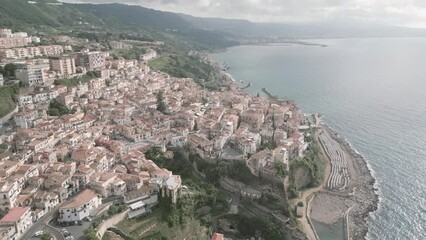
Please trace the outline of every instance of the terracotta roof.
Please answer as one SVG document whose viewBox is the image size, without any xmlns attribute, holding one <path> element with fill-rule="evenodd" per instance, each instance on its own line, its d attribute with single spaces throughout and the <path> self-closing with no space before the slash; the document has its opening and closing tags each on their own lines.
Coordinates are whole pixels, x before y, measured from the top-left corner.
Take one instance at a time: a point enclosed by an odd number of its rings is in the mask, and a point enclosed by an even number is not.
<svg viewBox="0 0 426 240">
<path fill-rule="evenodd" d="M 26 212 L 30 210 L 30 208 L 28 207 L 13 207 L 0 221 L 1 222 L 15 222 L 19 220 Z"/>
<path fill-rule="evenodd" d="M 224 235 L 219 233 L 215 233 L 212 238 L 211 240 L 224 240 Z"/>
<path fill-rule="evenodd" d="M 94 191 L 87 189 L 84 190 L 76 196 L 70 200 L 64 205 L 60 208 L 63 209 L 74 208 L 85 204 L 92 200 L 93 198 L 97 197 L 97 195 Z"/>
</svg>

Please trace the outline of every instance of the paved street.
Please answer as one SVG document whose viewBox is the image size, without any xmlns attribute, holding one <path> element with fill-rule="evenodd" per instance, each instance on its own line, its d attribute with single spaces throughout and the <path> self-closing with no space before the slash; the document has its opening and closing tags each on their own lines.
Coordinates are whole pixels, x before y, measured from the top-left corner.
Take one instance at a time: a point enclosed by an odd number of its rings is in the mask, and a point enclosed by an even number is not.
<svg viewBox="0 0 426 240">
<path fill-rule="evenodd" d="M 59 207 L 59 205 L 57 206 L 44 216 L 41 218 L 36 222 L 27 230 L 25 234 L 21 236 L 21 239 L 31 239 L 35 232 L 42 230 L 44 226 L 53 216 L 57 211 Z M 61 238 L 57 239 L 60 240 Z"/>
</svg>

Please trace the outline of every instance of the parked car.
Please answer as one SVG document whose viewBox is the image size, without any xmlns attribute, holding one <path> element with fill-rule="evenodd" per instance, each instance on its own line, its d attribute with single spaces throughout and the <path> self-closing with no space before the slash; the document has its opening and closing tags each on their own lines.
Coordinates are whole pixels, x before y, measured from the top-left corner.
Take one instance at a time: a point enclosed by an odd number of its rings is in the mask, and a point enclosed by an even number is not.
<svg viewBox="0 0 426 240">
<path fill-rule="evenodd" d="M 33 235 L 36 237 L 38 237 L 44 234 L 44 232 L 42 231 L 38 231 Z"/>
<path fill-rule="evenodd" d="M 68 230 L 64 229 L 62 229 L 61 232 L 64 236 L 65 237 L 71 236 L 70 235 L 70 234 Z"/>
<path fill-rule="evenodd" d="M 74 240 L 76 239 L 72 236 L 69 236 L 64 239 L 66 240 Z"/>
</svg>

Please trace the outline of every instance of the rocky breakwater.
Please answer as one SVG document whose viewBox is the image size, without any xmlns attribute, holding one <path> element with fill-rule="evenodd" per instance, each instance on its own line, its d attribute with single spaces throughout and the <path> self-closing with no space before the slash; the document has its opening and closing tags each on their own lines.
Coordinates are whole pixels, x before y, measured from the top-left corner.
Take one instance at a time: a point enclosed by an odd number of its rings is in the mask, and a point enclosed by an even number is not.
<svg viewBox="0 0 426 240">
<path fill-rule="evenodd" d="M 365 239 L 368 230 L 367 219 L 370 213 L 376 211 L 378 207 L 379 199 L 377 192 L 377 188 L 374 187 L 375 182 L 367 163 L 363 156 L 355 151 L 345 139 L 340 136 L 327 126 L 322 126 L 330 135 L 334 140 L 338 142 L 341 146 L 351 157 L 354 164 L 358 171 L 358 176 L 352 193 L 350 194 L 354 204 L 350 212 L 348 220 L 349 234 L 348 239 Z"/>
</svg>

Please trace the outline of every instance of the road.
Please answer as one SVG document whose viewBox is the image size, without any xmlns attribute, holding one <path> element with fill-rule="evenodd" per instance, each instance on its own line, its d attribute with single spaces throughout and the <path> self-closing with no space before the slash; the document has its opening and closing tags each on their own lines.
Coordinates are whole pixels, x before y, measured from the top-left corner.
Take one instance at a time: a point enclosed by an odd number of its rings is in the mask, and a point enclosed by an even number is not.
<svg viewBox="0 0 426 240">
<path fill-rule="evenodd" d="M 59 209 L 60 205 L 59 205 L 54 208 L 32 225 L 31 226 L 26 232 L 24 235 L 22 235 L 20 239 L 30 239 L 35 233 L 36 232 L 42 230 L 47 223 L 52 219 L 54 215 L 57 211 Z M 63 236 L 62 238 L 58 238 L 58 240 L 64 239 Z"/>
</svg>

